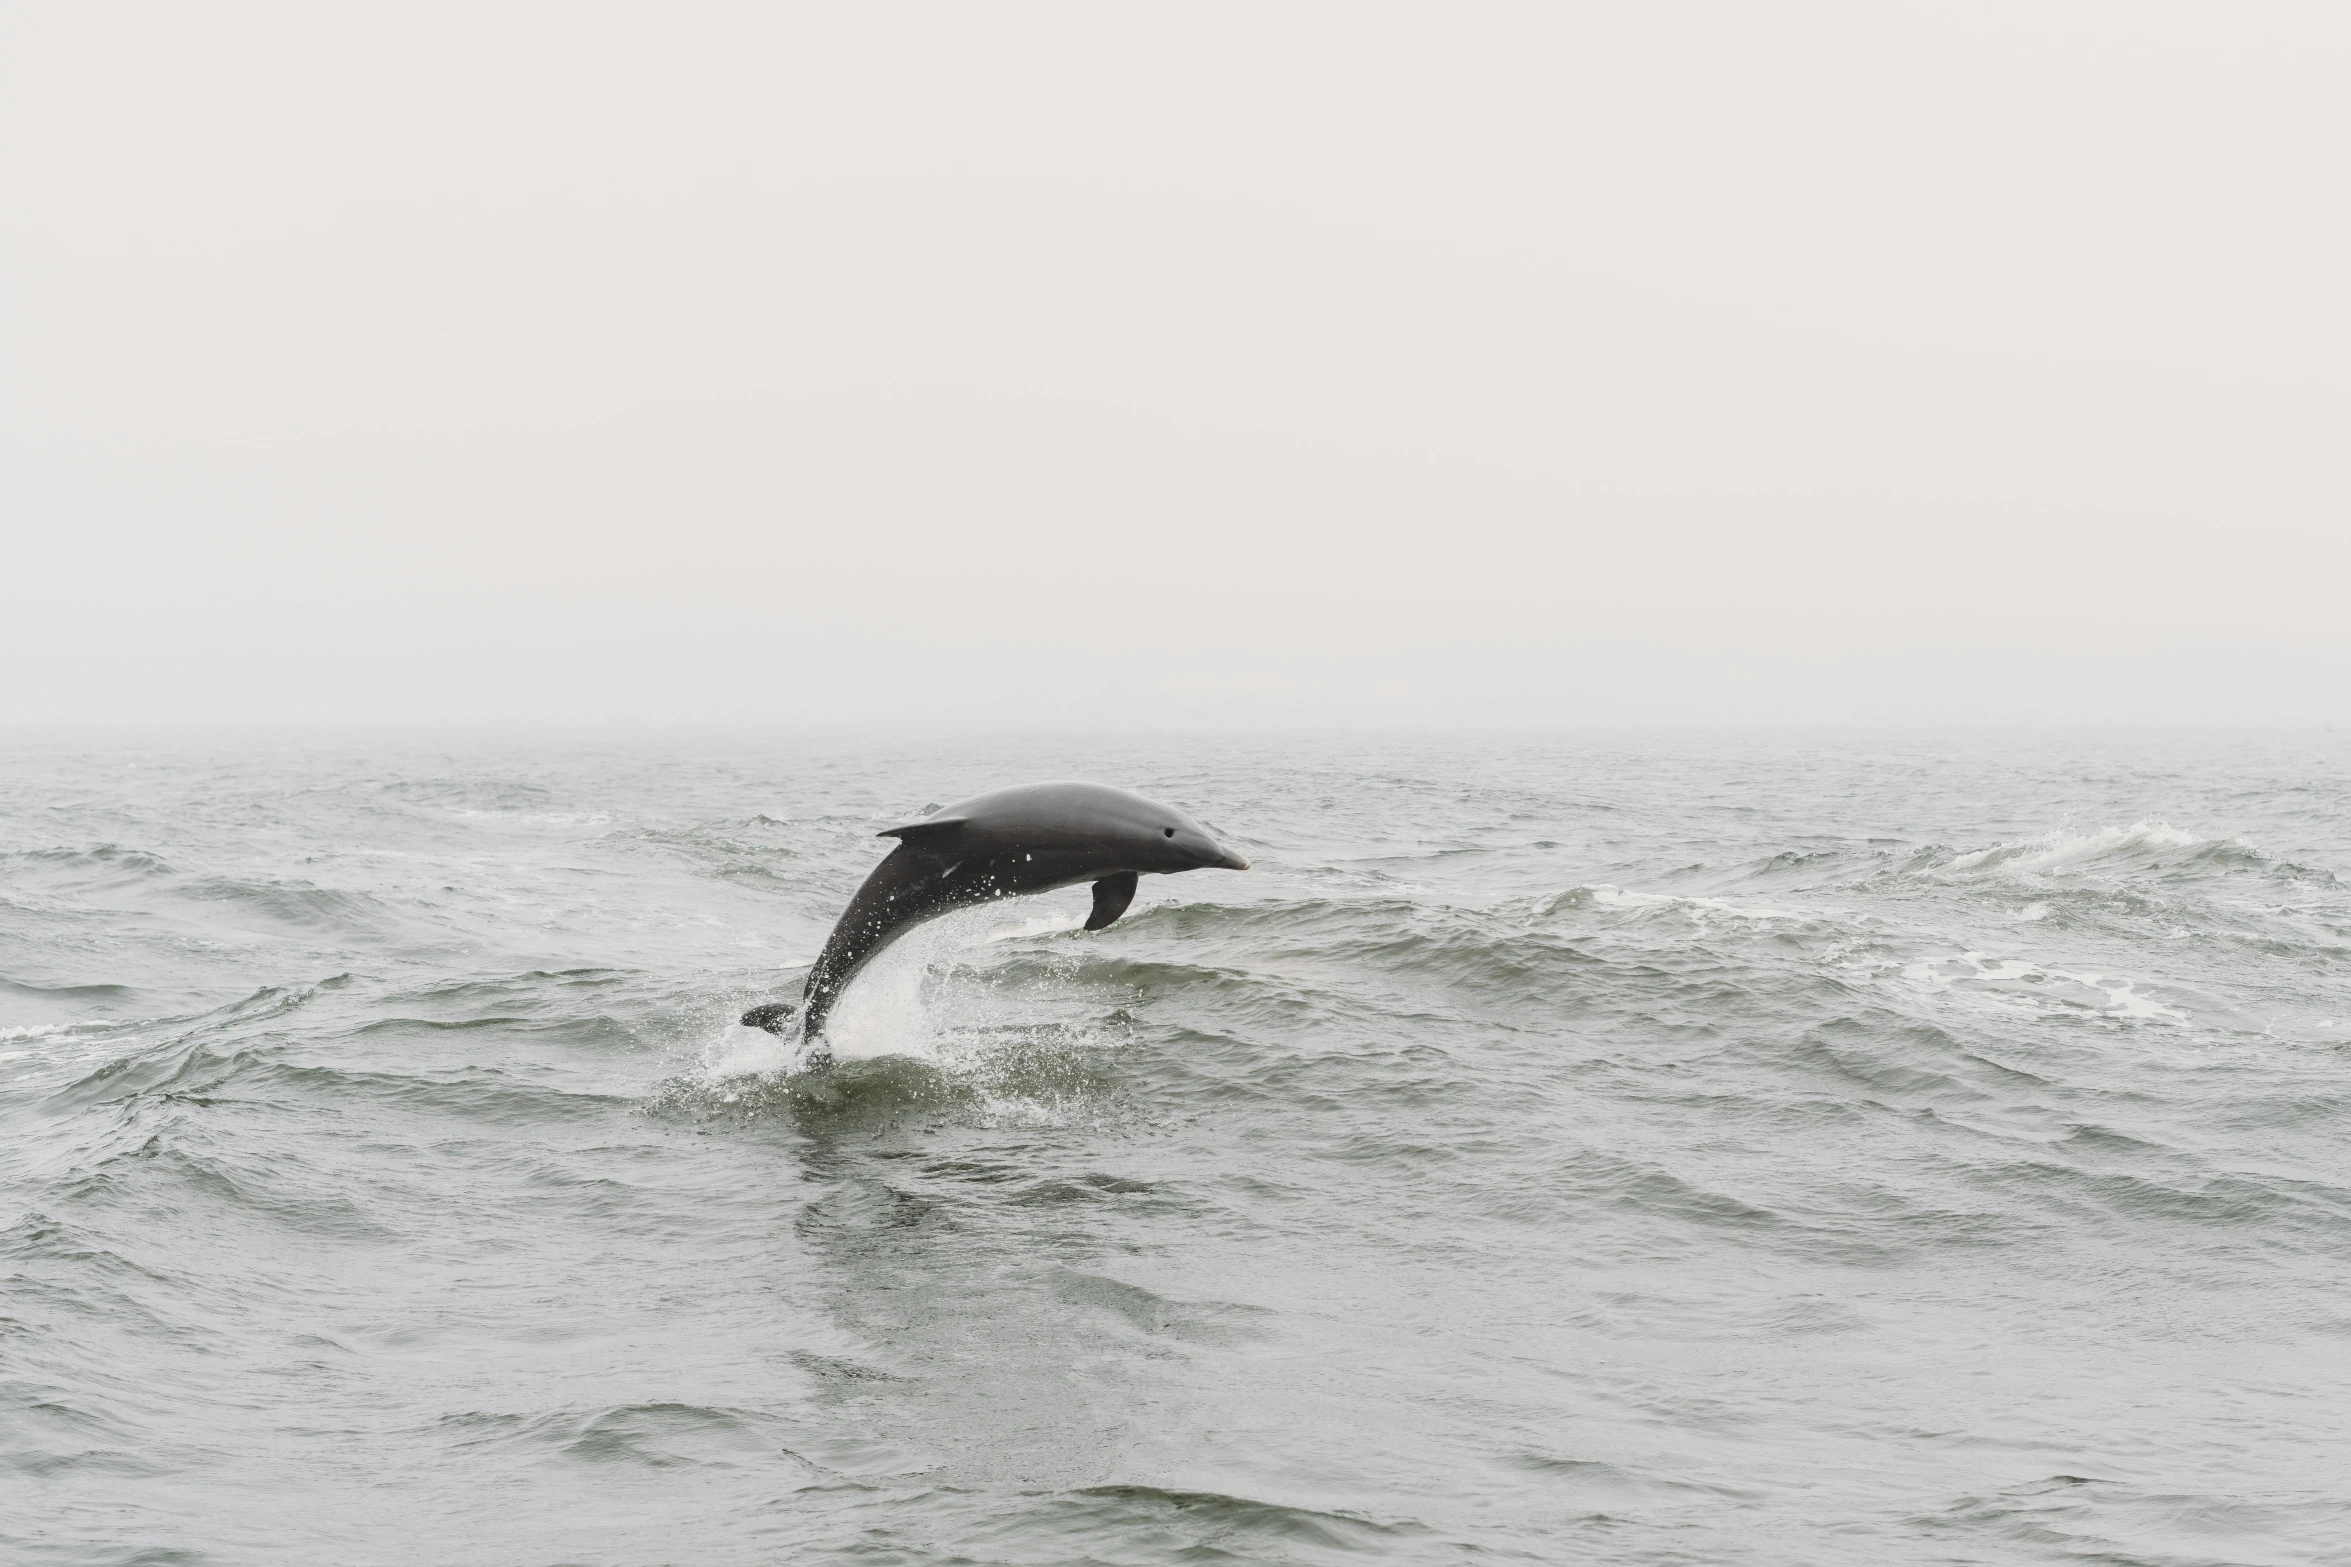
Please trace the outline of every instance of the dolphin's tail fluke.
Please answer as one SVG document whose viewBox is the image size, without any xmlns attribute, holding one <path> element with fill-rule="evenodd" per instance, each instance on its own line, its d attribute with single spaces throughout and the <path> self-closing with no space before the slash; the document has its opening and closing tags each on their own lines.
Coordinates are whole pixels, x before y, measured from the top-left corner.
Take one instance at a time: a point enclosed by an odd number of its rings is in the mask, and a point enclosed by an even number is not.
<svg viewBox="0 0 2351 1567">
<path fill-rule="evenodd" d="M 787 1032 L 786 1022 L 796 1013 L 797 1005 L 791 1002 L 772 1002 L 751 1008 L 741 1016 L 740 1022 L 743 1026 L 760 1028 L 773 1034 L 781 1035 Z"/>
<path fill-rule="evenodd" d="M 743 1026 L 759 1028 L 780 1037 L 794 1032 L 791 1020 L 799 1009 L 794 1002 L 772 1002 L 755 1007 L 742 1014 L 740 1021 Z M 821 1034 L 809 1035 L 804 1019 L 801 1028 L 801 1048 L 797 1065 L 804 1070 L 825 1070 L 833 1065 L 832 1051 Z"/>
</svg>

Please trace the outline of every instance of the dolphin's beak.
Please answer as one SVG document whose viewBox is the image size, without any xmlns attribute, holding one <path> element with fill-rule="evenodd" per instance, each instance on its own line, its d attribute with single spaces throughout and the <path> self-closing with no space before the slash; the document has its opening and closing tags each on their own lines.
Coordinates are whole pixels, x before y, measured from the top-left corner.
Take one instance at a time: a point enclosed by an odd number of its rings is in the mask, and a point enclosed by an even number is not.
<svg viewBox="0 0 2351 1567">
<path fill-rule="evenodd" d="M 1236 870 L 1248 870 L 1251 865 L 1250 860 L 1229 849 L 1222 849 L 1222 857 L 1213 863 L 1215 867 Z"/>
</svg>

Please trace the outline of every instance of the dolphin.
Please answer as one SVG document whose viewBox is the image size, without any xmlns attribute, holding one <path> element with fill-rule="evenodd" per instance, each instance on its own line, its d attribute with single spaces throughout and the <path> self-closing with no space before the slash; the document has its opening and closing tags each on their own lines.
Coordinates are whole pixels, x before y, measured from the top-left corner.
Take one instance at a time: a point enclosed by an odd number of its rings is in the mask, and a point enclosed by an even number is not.
<svg viewBox="0 0 2351 1567">
<path fill-rule="evenodd" d="M 827 1017 L 847 984 L 878 952 L 919 923 L 969 905 L 1092 881 L 1093 907 L 1084 929 L 1105 929 L 1129 908 L 1142 873 L 1172 874 L 1202 868 L 1248 869 L 1250 861 L 1224 847 L 1189 815 L 1116 788 L 1084 781 L 1019 785 L 985 793 L 876 835 L 899 840 L 853 895 L 808 976 L 798 1008 L 809 1067 L 829 1066 L 832 1057 L 822 1035 Z M 782 1035 L 795 1004 L 780 1001 L 743 1013 L 741 1023 Z"/>
</svg>

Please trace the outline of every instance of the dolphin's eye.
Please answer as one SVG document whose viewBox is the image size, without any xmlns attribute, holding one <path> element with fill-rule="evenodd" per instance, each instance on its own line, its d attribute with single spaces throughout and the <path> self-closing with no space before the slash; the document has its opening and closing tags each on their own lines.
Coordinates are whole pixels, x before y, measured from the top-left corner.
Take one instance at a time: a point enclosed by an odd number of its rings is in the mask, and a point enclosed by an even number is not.
<svg viewBox="0 0 2351 1567">
<path fill-rule="evenodd" d="M 1165 837 L 1172 838 L 1175 834 L 1176 829 L 1171 826 L 1163 829 Z"/>
</svg>

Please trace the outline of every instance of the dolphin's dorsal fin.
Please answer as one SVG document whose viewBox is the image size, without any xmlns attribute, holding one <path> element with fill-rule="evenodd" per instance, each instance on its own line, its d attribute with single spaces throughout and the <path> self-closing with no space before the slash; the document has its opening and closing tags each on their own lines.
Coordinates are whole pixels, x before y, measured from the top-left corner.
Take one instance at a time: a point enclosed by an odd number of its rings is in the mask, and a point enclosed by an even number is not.
<svg viewBox="0 0 2351 1567">
<path fill-rule="evenodd" d="M 1129 871 L 1102 878 L 1093 884 L 1093 909 L 1083 928 L 1090 931 L 1101 930 L 1117 920 L 1131 904 L 1138 887 L 1138 873 Z"/>
<path fill-rule="evenodd" d="M 947 834 L 967 823 L 968 818 L 961 816 L 934 816 L 918 821 L 884 830 L 876 836 L 899 838 L 902 842 L 918 844 L 926 840 Z"/>
</svg>

